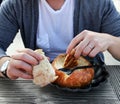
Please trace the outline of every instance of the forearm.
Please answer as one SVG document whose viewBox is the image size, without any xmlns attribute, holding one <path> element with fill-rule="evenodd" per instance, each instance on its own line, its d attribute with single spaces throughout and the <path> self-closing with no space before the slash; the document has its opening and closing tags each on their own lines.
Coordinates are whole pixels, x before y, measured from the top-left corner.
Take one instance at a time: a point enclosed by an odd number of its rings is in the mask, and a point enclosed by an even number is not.
<svg viewBox="0 0 120 104">
<path fill-rule="evenodd" d="M 108 50 L 114 58 L 120 61 L 120 37 L 116 37 L 110 36 L 111 40 L 111 44 L 108 49 Z"/>
</svg>

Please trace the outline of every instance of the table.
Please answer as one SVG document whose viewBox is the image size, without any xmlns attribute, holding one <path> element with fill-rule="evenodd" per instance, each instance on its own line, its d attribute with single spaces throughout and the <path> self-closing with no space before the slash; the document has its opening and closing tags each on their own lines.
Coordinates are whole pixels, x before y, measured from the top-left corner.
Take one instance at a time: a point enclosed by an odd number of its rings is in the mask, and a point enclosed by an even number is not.
<svg viewBox="0 0 120 104">
<path fill-rule="evenodd" d="M 66 103 L 71 104 L 120 104 L 120 66 L 106 66 L 106 68 L 110 74 L 110 76 L 108 80 L 109 81 L 104 84 L 102 84 L 98 87 L 93 89 L 89 92 L 73 92 L 61 90 L 57 88 L 54 86 L 48 85 L 47 87 L 41 88 L 38 86 L 34 85 L 32 81 L 30 80 L 9 80 L 1 78 L 0 79 L 0 104 L 68 104 Z"/>
</svg>

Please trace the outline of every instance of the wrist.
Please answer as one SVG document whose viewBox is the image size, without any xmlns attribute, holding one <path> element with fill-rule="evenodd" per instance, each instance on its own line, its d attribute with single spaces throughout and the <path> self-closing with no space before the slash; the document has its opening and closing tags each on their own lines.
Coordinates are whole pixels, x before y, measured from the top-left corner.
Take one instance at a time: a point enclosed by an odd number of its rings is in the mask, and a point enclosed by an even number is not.
<svg viewBox="0 0 120 104">
<path fill-rule="evenodd" d="M 8 57 L 2 57 L 0 60 L 0 76 L 7 78 L 8 78 L 7 73 L 7 71 L 8 65 L 10 61 L 10 57 L 6 56 Z"/>
<path fill-rule="evenodd" d="M 114 38 L 113 40 L 114 37 L 112 35 L 108 34 L 106 34 L 105 39 L 106 37 L 107 46 L 107 50 L 109 50 L 114 43 Z"/>
<path fill-rule="evenodd" d="M 118 40 L 118 38 L 113 36 L 109 36 L 109 44 L 108 51 L 114 50 L 112 49 L 118 44 L 116 44 Z"/>
<path fill-rule="evenodd" d="M 10 61 L 8 60 L 4 62 L 0 69 L 1 74 L 2 72 L 3 77 L 8 78 L 7 73 L 7 71 L 8 65 Z"/>
</svg>

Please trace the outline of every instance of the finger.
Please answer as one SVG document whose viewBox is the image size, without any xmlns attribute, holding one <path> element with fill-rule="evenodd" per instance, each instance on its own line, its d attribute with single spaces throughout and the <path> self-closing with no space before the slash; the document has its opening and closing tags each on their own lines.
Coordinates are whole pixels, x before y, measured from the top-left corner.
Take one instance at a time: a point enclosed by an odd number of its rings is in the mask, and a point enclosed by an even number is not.
<svg viewBox="0 0 120 104">
<path fill-rule="evenodd" d="M 8 73 L 11 73 L 7 71 L 7 75 L 9 79 L 14 80 L 18 79 L 20 77 L 15 76 L 11 74 Z"/>
<path fill-rule="evenodd" d="M 89 54 L 90 57 L 95 57 L 100 51 L 99 47 L 95 47 Z"/>
<path fill-rule="evenodd" d="M 14 72 L 16 71 L 12 71 L 13 72 L 12 73 L 8 70 L 7 71 L 7 75 L 9 79 L 14 80 L 20 78 L 18 76 L 14 75 L 16 73 L 13 73 Z"/>
<path fill-rule="evenodd" d="M 40 60 L 44 58 L 38 53 L 30 49 L 24 49 L 20 50 L 16 50 L 21 53 L 23 53 L 21 52 L 26 53 L 32 56 L 38 60 Z"/>
<path fill-rule="evenodd" d="M 31 75 L 32 75 L 32 72 L 33 68 L 30 64 L 23 62 L 25 61 L 18 60 L 14 60 L 13 62 L 12 60 L 11 67 L 12 68 L 14 68 L 19 69 L 26 72 L 27 73 Z"/>
<path fill-rule="evenodd" d="M 29 64 L 33 65 L 37 65 L 39 62 L 37 59 L 30 55 L 26 53 L 19 53 L 15 55 L 10 56 L 14 59 L 17 60 L 21 60 Z"/>
<path fill-rule="evenodd" d="M 84 56 L 90 55 L 88 54 L 90 53 L 92 49 L 91 48 L 87 46 L 83 51 L 82 54 Z"/>
<path fill-rule="evenodd" d="M 70 53 L 71 50 L 76 47 L 77 44 L 81 42 L 84 38 L 84 34 L 83 36 L 81 32 L 80 34 L 73 38 L 71 42 L 70 43 L 67 48 L 66 53 Z"/>
<path fill-rule="evenodd" d="M 87 38 L 84 39 L 84 40 L 79 43 L 75 49 L 76 50 L 75 53 L 75 57 L 78 58 L 82 53 L 84 49 L 89 43 L 90 40 Z"/>
<path fill-rule="evenodd" d="M 88 54 L 93 50 L 95 46 L 93 42 L 91 42 L 83 49 L 82 54 L 84 56 L 90 55 Z"/>
<path fill-rule="evenodd" d="M 17 70 L 18 69 L 14 70 L 14 72 L 13 76 L 18 77 L 25 79 L 32 79 L 34 77 L 32 75 L 28 75 L 30 74 L 23 72 L 25 71 Z"/>
<path fill-rule="evenodd" d="M 18 69 L 13 68 L 12 70 L 9 66 L 7 70 L 7 75 L 9 78 L 14 80 L 20 77 L 26 79 L 32 79 L 33 76 L 28 74 L 28 73 L 23 72 Z"/>
</svg>

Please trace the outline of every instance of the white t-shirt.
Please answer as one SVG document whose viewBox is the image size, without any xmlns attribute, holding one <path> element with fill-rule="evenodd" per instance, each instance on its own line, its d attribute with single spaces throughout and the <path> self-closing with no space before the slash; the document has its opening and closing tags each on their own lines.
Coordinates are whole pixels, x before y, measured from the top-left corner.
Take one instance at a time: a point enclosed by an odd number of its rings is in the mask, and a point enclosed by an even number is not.
<svg viewBox="0 0 120 104">
<path fill-rule="evenodd" d="M 42 48 L 46 55 L 46 56 L 50 57 L 51 60 L 53 60 L 57 55 L 61 53 L 65 53 L 68 45 L 72 39 L 73 37 L 73 22 L 74 4 L 74 0 L 65 0 L 65 1 L 60 10 L 55 10 L 52 8 L 50 6 L 46 1 L 47 0 L 40 0 L 39 5 L 39 20 L 37 34 L 36 44 L 38 48 Z"/>
</svg>

